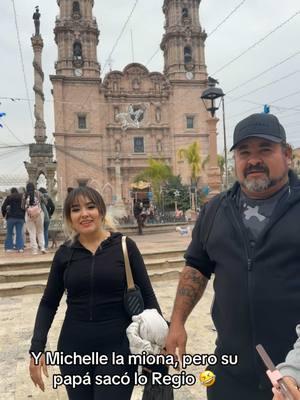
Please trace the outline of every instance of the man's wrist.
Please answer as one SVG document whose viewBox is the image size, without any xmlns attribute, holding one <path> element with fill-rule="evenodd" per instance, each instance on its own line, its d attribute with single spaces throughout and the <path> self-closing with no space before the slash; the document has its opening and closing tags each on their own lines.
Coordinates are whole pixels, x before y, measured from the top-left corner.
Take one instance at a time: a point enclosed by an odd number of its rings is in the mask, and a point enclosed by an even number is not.
<svg viewBox="0 0 300 400">
<path fill-rule="evenodd" d="M 170 323 L 170 328 L 177 327 L 184 327 L 186 320 L 184 320 L 184 319 L 177 316 L 176 317 L 172 317 Z"/>
</svg>

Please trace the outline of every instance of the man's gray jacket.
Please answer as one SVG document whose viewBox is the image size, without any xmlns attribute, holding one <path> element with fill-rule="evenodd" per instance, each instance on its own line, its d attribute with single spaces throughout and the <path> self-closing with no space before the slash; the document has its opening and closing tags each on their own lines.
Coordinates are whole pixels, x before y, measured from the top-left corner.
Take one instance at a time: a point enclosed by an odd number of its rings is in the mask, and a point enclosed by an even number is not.
<svg viewBox="0 0 300 400">
<path fill-rule="evenodd" d="M 212 308 L 212 317 L 217 330 L 216 353 L 219 357 L 223 354 L 237 354 L 240 362 L 235 366 L 224 366 L 228 372 L 242 381 L 251 385 L 263 387 L 268 384 L 265 373 L 265 369 L 256 352 L 255 345 L 262 344 L 275 364 L 283 361 L 296 339 L 295 326 L 300 323 L 300 182 L 291 170 L 289 176 L 289 190 L 287 195 L 282 197 L 275 209 L 268 224 L 260 235 L 256 242 L 249 240 L 239 212 L 236 199 L 240 187 L 237 182 L 233 188 L 211 200 L 203 209 L 193 231 L 192 241 L 185 255 L 187 265 L 195 268 L 208 278 L 215 273 L 214 286 L 215 296 Z M 209 234 L 207 239 L 207 229 Z"/>
</svg>

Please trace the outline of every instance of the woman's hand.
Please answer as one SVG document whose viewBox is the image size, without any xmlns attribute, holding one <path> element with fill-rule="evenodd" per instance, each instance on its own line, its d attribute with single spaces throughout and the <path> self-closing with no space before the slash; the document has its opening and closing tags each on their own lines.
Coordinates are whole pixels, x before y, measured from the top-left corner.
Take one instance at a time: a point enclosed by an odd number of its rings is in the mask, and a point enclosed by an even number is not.
<svg viewBox="0 0 300 400">
<path fill-rule="evenodd" d="M 300 400 L 300 392 L 297 387 L 294 380 L 287 377 L 284 377 L 283 379 L 285 383 L 293 397 L 293 400 Z M 273 400 L 285 400 L 286 398 L 281 394 L 279 390 L 273 387 L 272 392 L 273 390 L 274 395 Z"/>
<path fill-rule="evenodd" d="M 45 391 L 45 387 L 44 382 L 42 378 L 42 370 L 44 375 L 48 378 L 48 374 L 47 367 L 45 361 L 45 356 L 44 354 L 39 358 L 39 362 L 36 366 L 34 361 L 35 361 L 33 357 L 31 357 L 30 361 L 29 370 L 31 379 L 35 385 L 36 386 L 38 385 L 40 389 L 44 392 Z"/>
</svg>

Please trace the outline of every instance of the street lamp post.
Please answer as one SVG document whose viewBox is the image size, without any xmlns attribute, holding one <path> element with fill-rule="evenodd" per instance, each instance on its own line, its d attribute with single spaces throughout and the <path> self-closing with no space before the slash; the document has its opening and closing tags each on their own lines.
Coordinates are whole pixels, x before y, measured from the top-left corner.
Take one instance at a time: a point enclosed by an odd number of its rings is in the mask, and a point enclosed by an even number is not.
<svg viewBox="0 0 300 400">
<path fill-rule="evenodd" d="M 228 184 L 228 171 L 227 148 L 226 132 L 225 119 L 225 114 L 224 97 L 225 95 L 222 89 L 215 86 L 218 81 L 210 77 L 208 78 L 209 84 L 207 89 L 202 92 L 201 98 L 207 111 L 210 112 L 212 118 L 214 118 L 216 112 L 219 108 L 221 102 L 222 103 L 223 117 L 223 126 L 224 148 L 225 173 L 225 187 L 227 190 Z M 220 98 L 220 104 L 216 105 L 216 100 Z"/>
<path fill-rule="evenodd" d="M 223 120 L 223 128 L 224 146 L 224 153 L 225 171 L 225 189 L 229 188 L 228 187 L 228 167 L 227 148 L 227 138 L 226 131 L 225 116 L 225 112 L 224 95 L 222 98 L 222 102 Z"/>
</svg>

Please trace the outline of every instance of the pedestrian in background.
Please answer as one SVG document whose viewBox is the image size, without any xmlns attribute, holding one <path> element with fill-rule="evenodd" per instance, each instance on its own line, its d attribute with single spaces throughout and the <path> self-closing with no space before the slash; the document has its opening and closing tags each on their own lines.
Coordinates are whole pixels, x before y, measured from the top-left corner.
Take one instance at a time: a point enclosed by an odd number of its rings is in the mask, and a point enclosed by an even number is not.
<svg viewBox="0 0 300 400">
<path fill-rule="evenodd" d="M 55 210 L 55 206 L 52 200 L 48 194 L 46 189 L 42 187 L 38 189 L 41 194 L 42 199 L 43 197 L 43 201 L 41 202 L 41 206 L 44 213 L 44 233 L 45 249 L 48 249 L 48 234 L 50 222 L 52 216 Z"/>
<path fill-rule="evenodd" d="M 10 191 L 11 193 L 5 200 L 2 205 L 1 209 L 3 217 L 6 218 L 6 229 L 5 252 L 13 252 L 15 248 L 19 252 L 23 252 L 24 245 L 23 236 L 23 228 L 25 215 L 25 211 L 21 208 L 22 199 L 22 195 L 19 194 L 17 189 L 13 187 Z M 14 228 L 16 235 L 16 241 L 14 247 Z"/>
<path fill-rule="evenodd" d="M 35 190 L 35 187 L 33 183 L 29 182 L 26 186 L 26 191 L 24 195 L 23 202 L 23 206 L 25 210 L 25 216 L 26 226 L 29 233 L 30 240 L 30 244 L 32 251 L 34 255 L 38 254 L 38 245 L 42 252 L 42 253 L 46 253 L 45 247 L 44 234 L 44 214 L 42 210 L 41 203 L 43 199 L 39 191 Z"/>
<path fill-rule="evenodd" d="M 136 219 L 138 227 L 138 233 L 139 235 L 143 235 L 143 204 L 142 202 L 136 201 L 134 207 L 134 216 Z"/>
<path fill-rule="evenodd" d="M 24 221 L 23 227 L 22 229 L 22 233 L 24 245 L 24 250 L 26 247 L 26 234 L 27 230 L 26 229 L 26 224 L 24 219 Z M 26 191 L 25 187 L 20 187 L 19 186 L 18 191 L 21 197 L 23 199 L 25 192 Z M 25 219 L 25 210 L 24 212 L 24 217 Z M 22 201 L 23 204 L 23 200 L 22 199 Z"/>
</svg>

